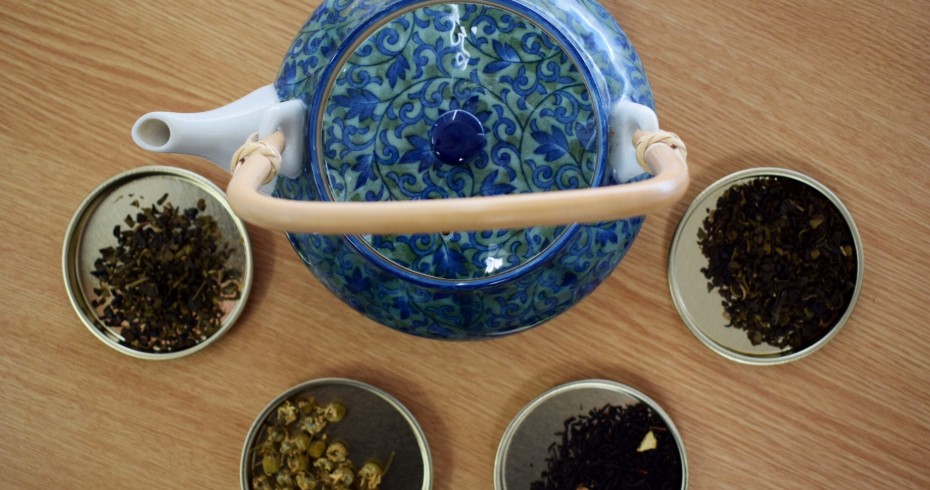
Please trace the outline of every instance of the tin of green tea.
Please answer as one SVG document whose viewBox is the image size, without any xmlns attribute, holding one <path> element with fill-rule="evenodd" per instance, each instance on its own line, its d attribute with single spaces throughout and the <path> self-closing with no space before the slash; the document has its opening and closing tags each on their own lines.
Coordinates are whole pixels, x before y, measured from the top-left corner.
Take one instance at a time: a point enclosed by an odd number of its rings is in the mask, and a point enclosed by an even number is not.
<svg viewBox="0 0 930 490">
<path fill-rule="evenodd" d="M 535 398 L 519 411 L 504 432 L 497 451 L 494 468 L 494 489 L 509 490 L 536 488 L 597 488 L 598 479 L 608 478 L 611 483 L 651 488 L 680 481 L 680 489 L 688 487 L 688 468 L 684 444 L 678 430 L 666 412 L 651 398 L 629 386 L 609 380 L 590 379 L 570 382 L 550 389 Z M 651 469 L 661 468 L 666 471 L 655 471 L 647 478 L 674 479 L 674 481 L 645 481 L 638 465 L 649 465 Z M 604 459 L 609 459 L 612 473 L 594 475 L 602 470 Z M 625 475 L 635 475 L 635 481 L 620 481 Z M 560 474 L 565 481 L 557 481 L 553 474 Z M 642 419 L 643 414 L 648 414 L 650 419 Z"/>
<path fill-rule="evenodd" d="M 253 263 L 251 246 L 244 223 L 232 212 L 222 190 L 201 176 L 187 170 L 161 166 L 144 166 L 121 173 L 102 183 L 81 203 L 70 222 L 64 241 L 62 264 L 65 284 L 71 303 L 80 319 L 90 332 L 108 346 L 126 355 L 147 360 L 168 360 L 190 355 L 205 348 L 226 333 L 242 313 L 251 289 Z M 216 313 L 219 321 L 211 333 L 191 341 L 196 343 L 183 348 L 162 350 L 134 348 L 127 343 L 122 328 L 105 320 L 104 294 L 99 279 L 94 273 L 102 257 L 102 249 L 118 247 L 119 237 L 116 228 L 131 229 L 142 212 L 150 205 L 170 207 L 180 213 L 201 207 L 200 218 L 210 219 L 218 228 L 218 234 L 228 247 L 225 265 L 236 272 L 235 286 L 237 299 L 217 300 Z"/>
<path fill-rule="evenodd" d="M 698 339 L 713 351 L 733 361 L 755 365 L 781 364 L 808 356 L 834 338 L 850 317 L 862 287 L 864 265 L 861 238 L 850 213 L 837 196 L 825 186 L 808 176 L 792 170 L 763 167 L 736 172 L 715 182 L 697 196 L 681 218 L 670 247 L 668 277 L 672 299 L 685 324 Z"/>
<path fill-rule="evenodd" d="M 251 490 L 256 479 L 267 481 L 274 487 L 279 473 L 301 474 L 308 488 L 315 488 L 311 482 L 329 478 L 331 483 L 346 483 L 350 478 L 358 488 L 379 488 L 383 490 L 430 490 L 433 483 L 431 454 L 424 432 L 410 411 L 392 395 L 376 387 L 356 380 L 341 378 L 322 378 L 304 382 L 284 391 L 263 409 L 250 427 L 243 446 L 240 462 L 240 485 L 242 490 Z M 343 416 L 317 428 L 312 409 L 331 404 L 341 405 Z M 276 442 L 269 429 L 280 423 L 280 409 L 286 402 L 296 410 L 286 430 L 289 435 Z M 288 458 L 277 468 L 265 468 L 264 457 L 274 452 L 272 459 L 276 461 L 284 444 L 288 446 L 287 452 L 294 457 Z M 364 468 L 373 464 L 378 468 L 380 485 L 372 485 L 369 480 L 363 482 L 361 473 Z M 353 474 L 336 476 L 337 482 L 330 476 L 337 473 L 339 461 L 350 461 Z M 343 444 L 345 459 L 330 457 L 329 449 L 333 443 Z M 311 454 L 316 441 L 325 441 L 326 448 L 321 455 Z M 295 450 L 289 440 L 304 437 L 304 442 Z M 345 488 L 357 488 L 349 484 Z"/>
</svg>

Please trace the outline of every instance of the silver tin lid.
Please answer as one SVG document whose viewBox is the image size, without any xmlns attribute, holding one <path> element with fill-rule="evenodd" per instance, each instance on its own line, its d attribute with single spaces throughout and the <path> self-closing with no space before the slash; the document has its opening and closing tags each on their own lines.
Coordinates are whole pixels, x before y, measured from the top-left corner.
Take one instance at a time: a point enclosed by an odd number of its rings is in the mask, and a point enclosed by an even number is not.
<svg viewBox="0 0 930 490">
<path fill-rule="evenodd" d="M 326 431 L 331 441 L 340 441 L 346 445 L 351 459 L 360 467 L 368 458 L 374 458 L 387 465 L 380 490 L 431 490 L 433 480 L 431 455 L 424 432 L 410 411 L 395 398 L 383 390 L 362 382 L 343 378 L 321 378 L 299 384 L 285 391 L 266 406 L 254 421 L 247 434 L 240 458 L 240 484 L 242 490 L 250 490 L 253 464 L 262 465 L 253 448 L 264 439 L 264 427 L 269 418 L 284 401 L 297 398 L 312 397 L 322 405 L 336 400 L 345 406 L 346 412 L 342 420 L 327 427 Z"/>
<path fill-rule="evenodd" d="M 713 351 L 733 361 L 755 365 L 770 365 L 786 363 L 806 356 L 821 348 L 836 335 L 851 315 L 862 286 L 864 265 L 861 238 L 850 213 L 834 193 L 817 181 L 799 172 L 777 168 L 762 167 L 736 172 L 715 182 L 697 196 L 684 214 L 676 230 L 669 252 L 668 278 L 672 299 L 685 324 L 698 339 Z M 792 179 L 805 184 L 822 194 L 836 208 L 847 224 L 854 243 L 857 263 L 854 289 L 845 311 L 831 328 L 826 331 L 816 342 L 798 349 L 787 347 L 782 348 L 764 343 L 753 345 L 745 331 L 729 327 L 719 291 L 708 289 L 708 280 L 701 271 L 708 263 L 699 246 L 698 231 L 711 210 L 715 209 L 718 200 L 730 187 L 764 177 L 776 177 Z"/>
<path fill-rule="evenodd" d="M 124 354 L 145 360 L 168 360 L 190 355 L 205 348 L 227 332 L 243 311 L 251 289 L 253 264 L 252 251 L 244 223 L 232 212 L 222 190 L 201 176 L 187 170 L 161 166 L 146 166 L 120 173 L 101 184 L 80 204 L 69 225 L 64 242 L 62 262 L 65 285 L 73 307 L 81 320 L 91 333 L 107 345 Z M 101 249 L 118 243 L 112 231 L 115 225 L 122 225 L 126 214 L 135 215 L 139 210 L 131 203 L 135 200 L 153 203 L 166 193 L 174 206 L 183 209 L 194 207 L 200 199 L 204 199 L 207 213 L 217 221 L 224 238 L 235 248 L 228 265 L 241 271 L 240 299 L 230 303 L 219 328 L 214 334 L 194 346 L 181 350 L 160 353 L 137 350 L 125 344 L 117 331 L 104 323 L 99 310 L 90 304 L 97 297 L 93 290 L 99 283 L 92 273 Z"/>
<path fill-rule="evenodd" d="M 540 480 L 542 471 L 546 468 L 546 460 L 550 446 L 560 441 L 559 432 L 564 430 L 567 418 L 580 416 L 609 404 L 616 406 L 627 406 L 643 402 L 664 421 L 677 446 L 681 462 L 681 490 L 688 487 L 688 469 L 684 445 L 678 430 L 666 412 L 653 400 L 644 394 L 628 386 L 609 380 L 592 379 L 571 382 L 549 389 L 534 399 L 519 411 L 505 431 L 497 451 L 494 469 L 494 490 L 521 490 L 529 488 L 532 482 Z"/>
</svg>

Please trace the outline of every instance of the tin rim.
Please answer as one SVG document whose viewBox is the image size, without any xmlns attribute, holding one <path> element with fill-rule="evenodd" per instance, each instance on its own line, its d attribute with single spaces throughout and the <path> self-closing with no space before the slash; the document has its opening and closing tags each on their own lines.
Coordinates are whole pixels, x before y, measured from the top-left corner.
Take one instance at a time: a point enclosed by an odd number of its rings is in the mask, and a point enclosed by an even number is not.
<svg viewBox="0 0 930 490">
<path fill-rule="evenodd" d="M 65 235 L 62 257 L 62 267 L 65 285 L 72 306 L 82 322 L 92 334 L 108 346 L 128 356 L 146 360 L 169 360 L 187 356 L 202 350 L 224 335 L 238 319 L 245 307 L 251 289 L 253 268 L 252 250 L 245 224 L 234 213 L 226 200 L 224 192 L 207 179 L 191 171 L 167 166 L 144 166 L 123 172 L 108 179 L 95 188 L 81 203 L 70 221 Z M 88 232 L 87 227 L 99 207 L 108 198 L 128 185 L 152 177 L 168 177 L 176 179 L 180 186 L 192 186 L 219 205 L 222 210 L 211 215 L 218 219 L 227 220 L 241 241 L 242 267 L 241 297 L 223 319 L 221 327 L 212 335 L 194 346 L 181 350 L 161 353 L 139 351 L 121 343 L 117 334 L 101 322 L 91 305 L 82 281 L 81 249 Z"/>
<path fill-rule="evenodd" d="M 774 365 L 788 363 L 805 357 L 820 349 L 836 336 L 851 316 L 860 294 L 864 275 L 864 261 L 861 237 L 850 212 L 835 194 L 827 187 L 811 177 L 793 170 L 773 167 L 760 167 L 735 172 L 711 184 L 695 198 L 683 215 L 676 229 L 669 251 L 668 280 L 672 298 L 676 308 L 687 327 L 703 344 L 718 354 L 735 362 L 752 365 Z M 715 339 L 706 331 L 710 328 L 720 329 L 725 327 L 702 325 L 693 310 L 697 302 L 688 300 L 682 284 L 684 271 L 683 258 L 679 257 L 685 244 L 685 234 L 704 218 L 705 208 L 713 208 L 718 195 L 736 183 L 762 177 L 778 177 L 789 178 L 810 186 L 829 200 L 842 216 L 853 238 L 857 259 L 857 274 L 853 293 L 844 313 L 830 330 L 814 343 L 799 350 L 769 348 L 756 353 L 744 352 Z M 697 286 L 706 287 L 706 280 Z"/>
<path fill-rule="evenodd" d="M 494 471 L 494 490 L 507 490 L 506 475 L 508 459 L 511 454 L 512 445 L 514 437 L 523 424 L 536 410 L 556 397 L 572 391 L 587 390 L 596 390 L 611 394 L 626 396 L 635 401 L 644 403 L 660 416 L 673 436 L 679 452 L 682 469 L 681 489 L 686 489 L 688 485 L 688 470 L 686 453 L 683 441 L 677 428 L 668 414 L 653 400 L 643 393 L 629 386 L 613 381 L 598 379 L 590 379 L 571 382 L 551 388 L 536 397 L 521 409 L 507 427 L 499 444 L 495 460 Z M 573 415 L 565 413 L 566 417 Z"/>
<path fill-rule="evenodd" d="M 240 490 L 251 490 L 248 479 L 250 475 L 249 466 L 249 453 L 268 417 L 282 402 L 294 396 L 308 391 L 314 388 L 333 386 L 358 390 L 376 396 L 385 402 L 406 422 L 412 432 L 417 443 L 423 466 L 423 482 L 421 490 L 428 490 L 432 488 L 432 461 L 426 437 L 421 427 L 411 412 L 398 400 L 390 394 L 381 389 L 363 382 L 346 378 L 331 377 L 306 381 L 294 386 L 280 394 L 269 403 L 265 407 L 255 419 L 249 429 L 243 445 L 240 460 Z M 353 407 L 347 407 L 350 412 Z"/>
</svg>

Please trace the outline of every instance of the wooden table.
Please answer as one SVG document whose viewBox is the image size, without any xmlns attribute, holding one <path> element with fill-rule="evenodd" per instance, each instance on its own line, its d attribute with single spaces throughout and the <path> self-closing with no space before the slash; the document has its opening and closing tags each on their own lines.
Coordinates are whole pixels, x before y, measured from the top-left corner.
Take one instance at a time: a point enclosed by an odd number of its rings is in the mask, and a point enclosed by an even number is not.
<svg viewBox="0 0 930 490">
<path fill-rule="evenodd" d="M 291 38 L 318 1 L 274 0 L 266 2 L 180 1 L 5 1 L 0 12 L 0 151 L 6 175 L 0 184 L 2 279 L 0 286 L 0 488 L 236 488 L 241 444 L 252 420 L 275 395 L 304 380 L 340 375 L 375 384 L 397 396 L 420 421 L 430 443 L 437 489 L 490 489 L 496 446 L 509 421 L 524 404 L 549 387 L 576 379 L 605 378 L 632 385 L 659 401 L 680 428 L 687 448 L 692 488 L 930 488 L 930 315 L 927 311 L 930 270 L 930 177 L 926 163 L 930 150 L 930 5 L 920 0 L 761 1 L 740 3 L 607 0 L 605 4 L 626 29 L 647 67 L 663 127 L 679 133 L 689 145 L 693 183 L 686 198 L 672 209 L 651 215 L 630 253 L 603 286 L 574 309 L 537 329 L 494 341 L 451 343 L 412 338 L 371 322 L 333 298 L 303 267 L 282 234 L 249 228 L 255 251 L 255 290 L 245 314 L 228 335 L 202 353 L 172 362 L 146 362 L 123 356 L 95 339 L 76 318 L 63 285 L 61 257 L 65 229 L 82 198 L 108 177 L 136 166 L 162 164 L 190 169 L 225 187 L 228 175 L 208 163 L 188 157 L 146 154 L 132 143 L 128 132 L 136 117 L 151 110 L 199 111 L 220 105 L 272 80 Z M 778 166 L 805 172 L 834 190 L 854 215 L 864 241 L 866 272 L 861 298 L 849 323 L 827 347 L 798 362 L 775 367 L 740 366 L 709 351 L 686 329 L 672 303 L 666 280 L 667 250 L 679 217 L 698 191 L 731 172 L 755 166 Z"/>
</svg>

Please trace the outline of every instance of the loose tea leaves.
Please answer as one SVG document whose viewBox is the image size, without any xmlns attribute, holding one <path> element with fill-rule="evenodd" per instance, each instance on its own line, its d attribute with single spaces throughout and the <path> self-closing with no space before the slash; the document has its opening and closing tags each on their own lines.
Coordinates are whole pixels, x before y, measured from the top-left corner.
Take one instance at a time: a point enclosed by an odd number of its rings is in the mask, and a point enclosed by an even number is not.
<svg viewBox="0 0 930 490">
<path fill-rule="evenodd" d="M 113 230 L 118 245 L 100 249 L 100 257 L 95 260 L 93 275 L 99 282 L 99 287 L 94 289 L 97 298 L 91 301 L 105 323 L 119 333 L 125 344 L 136 350 L 151 352 L 170 352 L 185 349 L 202 342 L 220 328 L 225 311 L 224 302 L 238 300 L 241 294 L 240 271 L 228 264 L 235 248 L 224 241 L 219 224 L 213 217 L 205 213 L 206 202 L 201 198 L 195 207 L 182 210 L 168 202 L 166 193 L 154 204 L 144 208 L 137 199 L 131 205 L 139 210 L 135 217 L 127 214 L 122 225 L 117 224 Z"/>
<path fill-rule="evenodd" d="M 708 280 L 708 291 L 719 290 L 729 327 L 745 330 L 752 345 L 764 343 L 780 348 L 800 349 L 815 343 L 835 325 L 850 303 L 856 282 L 857 261 L 852 234 L 839 210 L 821 193 L 801 181 L 774 176 L 755 179 L 731 187 L 724 192 L 698 232 L 698 243 L 708 263 L 701 271 Z"/>
<path fill-rule="evenodd" d="M 530 490 L 606 490 L 635 488 L 642 489 L 680 489 L 682 481 L 682 465 L 677 442 L 660 416 L 645 403 L 638 403 L 628 406 L 607 405 L 591 410 L 585 415 L 565 420 L 560 442 L 550 446 L 545 469 L 542 473 L 541 480 L 531 483 Z"/>
<path fill-rule="evenodd" d="M 382 478 L 387 470 L 375 461 L 368 461 L 358 470 L 350 458 L 347 445 L 340 441 L 330 440 L 327 430 L 328 425 L 340 422 L 346 414 L 346 407 L 337 401 L 321 405 L 313 397 L 293 401 L 287 400 L 278 407 L 266 425 L 264 440 L 253 449 L 252 490 L 288 489 L 311 490 L 376 490 L 380 488 Z"/>
</svg>

